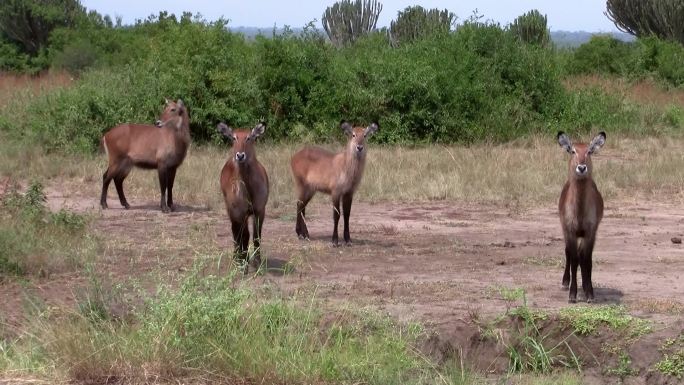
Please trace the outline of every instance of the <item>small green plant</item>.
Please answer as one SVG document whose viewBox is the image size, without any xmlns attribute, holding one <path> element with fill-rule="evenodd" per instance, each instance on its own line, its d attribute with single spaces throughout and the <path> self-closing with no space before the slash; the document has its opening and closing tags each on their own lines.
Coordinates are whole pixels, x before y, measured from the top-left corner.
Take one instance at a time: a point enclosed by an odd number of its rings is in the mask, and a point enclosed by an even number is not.
<svg viewBox="0 0 684 385">
<path fill-rule="evenodd" d="M 669 338 L 665 340 L 660 350 L 663 352 L 663 358 L 655 364 L 655 368 L 662 373 L 680 379 L 684 376 L 684 334 L 682 334 L 676 338 Z"/>
<path fill-rule="evenodd" d="M 624 306 L 616 305 L 607 305 L 605 306 L 578 306 L 568 307 L 561 310 L 560 315 L 561 321 L 568 323 L 578 335 L 588 335 L 596 333 L 601 325 L 607 326 L 614 330 L 624 332 L 629 338 L 637 338 L 652 331 L 649 321 L 634 317 L 628 314 L 627 310 Z"/>
<path fill-rule="evenodd" d="M 608 368 L 606 371 L 607 374 L 612 375 L 618 376 L 622 379 L 629 376 L 634 376 L 638 375 L 639 371 L 632 367 L 632 362 L 630 357 L 628 353 L 623 350 L 619 352 L 617 367 Z"/>
<path fill-rule="evenodd" d="M 662 360 L 658 362 L 655 366 L 657 370 L 664 374 L 676 377 L 680 380 L 684 374 L 684 348 L 671 354 L 665 353 Z"/>
</svg>

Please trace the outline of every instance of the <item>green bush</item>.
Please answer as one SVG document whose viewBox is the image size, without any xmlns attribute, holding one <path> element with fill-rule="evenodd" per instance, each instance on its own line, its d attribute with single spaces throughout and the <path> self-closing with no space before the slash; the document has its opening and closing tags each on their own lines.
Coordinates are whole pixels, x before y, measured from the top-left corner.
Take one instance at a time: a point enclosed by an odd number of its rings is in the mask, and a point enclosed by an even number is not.
<svg viewBox="0 0 684 385">
<path fill-rule="evenodd" d="M 609 35 L 594 35 L 589 41 L 576 49 L 568 64 L 568 72 L 575 74 L 609 74 L 621 76 L 626 75 L 630 72 L 630 64 L 633 59 L 633 53 L 634 49 L 632 44 L 623 42 Z"/>
<path fill-rule="evenodd" d="M 382 32 L 369 34 L 348 48 L 336 49 L 321 34 L 309 26 L 299 36 L 289 31 L 271 38 L 259 37 L 251 41 L 228 31 L 224 20 L 208 23 L 186 15 L 179 21 L 162 14 L 153 21 L 140 24 L 129 31 L 106 29 L 105 37 L 86 40 L 85 46 L 104 53 L 99 47 L 115 40 L 115 34 L 130 37 L 121 44 L 141 54 L 138 58 L 121 58 L 125 64 L 112 64 L 88 70 L 71 87 L 52 92 L 12 111 L 27 118 L 19 120 L 0 115 L 0 128 L 52 150 L 72 152 L 91 152 L 98 148 L 102 133 L 113 126 L 126 122 L 153 122 L 158 116 L 164 98 L 182 98 L 190 108 L 192 138 L 199 142 L 221 140 L 215 129 L 217 122 L 224 121 L 236 127 L 250 126 L 263 117 L 269 123 L 266 140 L 328 140 L 341 137 L 337 122 L 346 119 L 362 124 L 378 120 L 381 128 L 373 140 L 385 143 L 504 141 L 537 132 L 553 131 L 559 126 L 574 127 L 578 119 L 583 127 L 602 125 L 604 129 L 617 128 L 636 116 L 610 98 L 597 94 L 581 94 L 566 91 L 561 84 L 561 62 L 558 54 L 552 50 L 522 42 L 496 24 L 467 21 L 451 33 L 423 39 L 394 48 Z M 596 37 L 595 42 L 575 55 L 578 61 L 588 49 L 590 59 L 575 66 L 581 72 L 594 67 L 611 41 Z M 57 31 L 53 40 L 54 47 L 60 47 L 68 33 Z M 660 62 L 675 61 L 675 55 L 658 55 Z M 114 55 L 102 54 L 98 62 L 112 62 Z M 591 108 L 591 115 L 575 108 L 580 105 Z M 134 36 L 142 33 L 150 34 L 145 40 Z M 672 65 L 671 76 L 675 78 L 677 69 Z M 599 52 L 592 51 L 595 44 Z"/>
</svg>

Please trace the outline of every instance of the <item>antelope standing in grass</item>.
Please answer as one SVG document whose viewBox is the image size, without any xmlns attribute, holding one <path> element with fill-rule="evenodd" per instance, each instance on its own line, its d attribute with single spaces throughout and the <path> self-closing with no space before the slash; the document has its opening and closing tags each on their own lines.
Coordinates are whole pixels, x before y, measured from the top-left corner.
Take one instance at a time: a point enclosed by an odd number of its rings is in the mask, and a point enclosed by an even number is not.
<svg viewBox="0 0 684 385">
<path fill-rule="evenodd" d="M 597 230 L 603 214 L 603 200 L 592 177 L 592 167 L 591 156 L 604 145 L 606 137 L 605 132 L 600 132 L 589 144 L 579 143 L 573 144 L 565 133 L 559 132 L 557 136 L 558 144 L 571 155 L 569 162 L 568 179 L 563 188 L 560 196 L 559 205 L 560 218 L 565 242 L 566 263 L 562 283 L 562 287 L 569 290 L 569 302 L 574 303 L 577 297 L 577 270 L 579 265 L 582 276 L 582 287 L 587 302 L 593 302 L 594 294 L 591 280 L 592 264 L 592 254 L 596 238 Z"/>
<path fill-rule="evenodd" d="M 305 207 L 317 191 L 331 195 L 333 206 L 333 226 L 332 243 L 333 247 L 338 247 L 338 224 L 340 216 L 340 201 L 342 201 L 344 221 L 344 239 L 347 246 L 351 246 L 351 241 L 349 229 L 349 219 L 353 196 L 360 183 L 363 174 L 366 158 L 366 139 L 378 130 L 378 123 L 373 123 L 367 127 L 352 127 L 350 123 L 343 121 L 340 126 L 349 139 L 344 151 L 337 153 L 333 153 L 317 147 L 306 147 L 295 154 L 291 160 L 291 167 L 296 188 L 297 202 L 296 233 L 300 239 L 308 239 L 309 235 L 305 219 Z"/>
<path fill-rule="evenodd" d="M 249 239 L 248 218 L 253 215 L 253 232 L 254 256 L 251 262 L 258 269 L 261 264 L 260 242 L 265 214 L 265 209 L 269 193 L 269 182 L 266 170 L 257 159 L 254 144 L 257 138 L 263 134 L 267 125 L 263 123 L 257 124 L 251 131 L 245 130 L 233 130 L 224 123 L 220 123 L 217 130 L 232 142 L 231 152 L 221 172 L 220 183 L 228 215 L 231 222 L 235 254 L 236 257 L 244 262 L 244 272 L 247 273 L 248 267 L 248 253 Z"/>
<path fill-rule="evenodd" d="M 157 169 L 161 194 L 160 205 L 162 212 L 167 212 L 174 209 L 172 192 L 177 168 L 181 165 L 186 155 L 190 142 L 189 119 L 188 110 L 181 99 L 176 102 L 167 100 L 165 108 L 160 118 L 156 125 L 130 124 L 122 124 L 112 128 L 103 136 L 102 143 L 109 160 L 108 167 L 103 176 L 103 184 L 100 204 L 103 209 L 107 209 L 107 190 L 113 178 L 121 205 L 127 210 L 130 206 L 125 197 L 123 189 L 123 182 L 134 166 L 145 169 Z"/>
</svg>

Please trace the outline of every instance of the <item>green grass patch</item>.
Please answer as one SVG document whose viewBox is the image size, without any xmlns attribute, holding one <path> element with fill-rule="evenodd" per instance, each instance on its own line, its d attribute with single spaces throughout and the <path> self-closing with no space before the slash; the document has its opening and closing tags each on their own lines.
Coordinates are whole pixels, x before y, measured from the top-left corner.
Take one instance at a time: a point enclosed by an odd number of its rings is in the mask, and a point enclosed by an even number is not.
<svg viewBox="0 0 684 385">
<path fill-rule="evenodd" d="M 53 213 L 45 208 L 46 197 L 41 183 L 33 181 L 24 193 L 19 192 L 18 187 L 12 187 L 5 193 L 0 202 L 2 209 L 0 213 L 0 277 L 12 275 L 35 274 L 47 275 L 52 272 L 79 267 L 94 256 L 97 246 L 96 239 L 87 233 L 87 219 L 81 215 L 64 210 Z"/>
<path fill-rule="evenodd" d="M 624 332 L 631 338 L 636 338 L 648 333 L 652 330 L 649 322 L 629 315 L 625 307 L 618 305 L 607 305 L 605 306 L 578 306 L 568 307 L 561 310 L 560 315 L 561 321 L 567 322 L 574 330 L 578 335 L 590 335 L 598 332 L 600 326 L 606 326 L 614 330 Z"/>
<path fill-rule="evenodd" d="M 663 344 L 660 350 L 663 352 L 663 358 L 655 364 L 655 368 L 662 373 L 680 379 L 684 376 L 684 333 L 677 338 L 667 339 Z"/>
<path fill-rule="evenodd" d="M 106 315 L 106 303 L 60 316 L 48 310 L 37 316 L 26 332 L 12 342 L 3 342 L 0 358 L 0 369 L 11 370 L 28 375 L 45 375 L 79 381 L 92 381 L 115 377 L 132 381 L 143 380 L 150 376 L 164 378 L 239 378 L 258 382 L 315 383 L 416 384 L 438 383 L 460 384 L 473 379 L 459 366 L 438 369 L 413 346 L 424 332 L 419 324 L 398 325 L 383 314 L 360 309 L 345 309 L 326 312 L 316 298 L 295 298 L 263 297 L 236 279 L 235 272 L 227 277 L 202 277 L 194 272 L 176 288 L 162 287 L 148 300 L 132 322 L 125 322 Z"/>
</svg>

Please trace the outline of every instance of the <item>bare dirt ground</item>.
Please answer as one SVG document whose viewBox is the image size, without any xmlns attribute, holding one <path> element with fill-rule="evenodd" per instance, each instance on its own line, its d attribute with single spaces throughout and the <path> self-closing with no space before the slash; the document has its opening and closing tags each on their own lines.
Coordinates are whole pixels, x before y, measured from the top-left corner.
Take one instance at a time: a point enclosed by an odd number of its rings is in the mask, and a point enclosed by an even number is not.
<svg viewBox="0 0 684 385">
<path fill-rule="evenodd" d="M 331 303 L 350 303 L 382 310 L 401 321 L 419 321 L 443 337 L 437 349 L 443 349 L 444 339 L 464 339 L 449 342 L 450 346 L 467 345 L 473 331 L 473 319 L 491 317 L 503 313 L 510 304 L 500 294 L 500 288 L 524 288 L 528 306 L 555 312 L 567 306 L 567 292 L 560 289 L 564 258 L 560 227 L 555 206 L 524 210 L 493 205 L 477 205 L 452 202 L 353 204 L 351 221 L 353 247 L 332 248 L 329 244 L 332 227 L 331 208 L 324 197 L 317 197 L 307 209 L 311 241 L 298 241 L 294 231 L 294 212 L 287 207 L 268 213 L 263 236 L 263 253 L 268 259 L 269 273 L 254 279 L 256 285 L 264 284 L 284 294 L 316 299 Z M 684 309 L 684 248 L 670 239 L 684 236 L 684 208 L 663 202 L 630 203 L 608 202 L 595 249 L 593 278 L 598 304 L 625 304 L 633 315 L 652 320 L 659 339 L 662 335 L 676 335 L 684 329 L 681 322 Z M 196 259 L 205 257 L 211 248 L 227 249 L 231 242 L 229 229 L 223 212 L 181 205 L 175 213 L 161 214 L 155 201 L 141 203 L 140 199 L 131 199 L 133 206 L 130 210 L 120 209 L 116 197 L 110 194 L 110 210 L 100 211 L 95 197 L 85 197 L 51 188 L 48 192 L 51 209 L 66 208 L 93 215 L 96 232 L 106 241 L 96 268 L 112 282 L 138 281 L 144 285 L 160 277 L 174 277 L 191 268 Z M 25 315 L 25 292 L 53 304 L 73 304 L 86 278 L 74 272 L 26 281 L 0 284 L 1 310 L 10 324 L 18 324 Z M 650 381 L 645 377 L 639 383 L 668 383 L 664 380 Z"/>
</svg>

